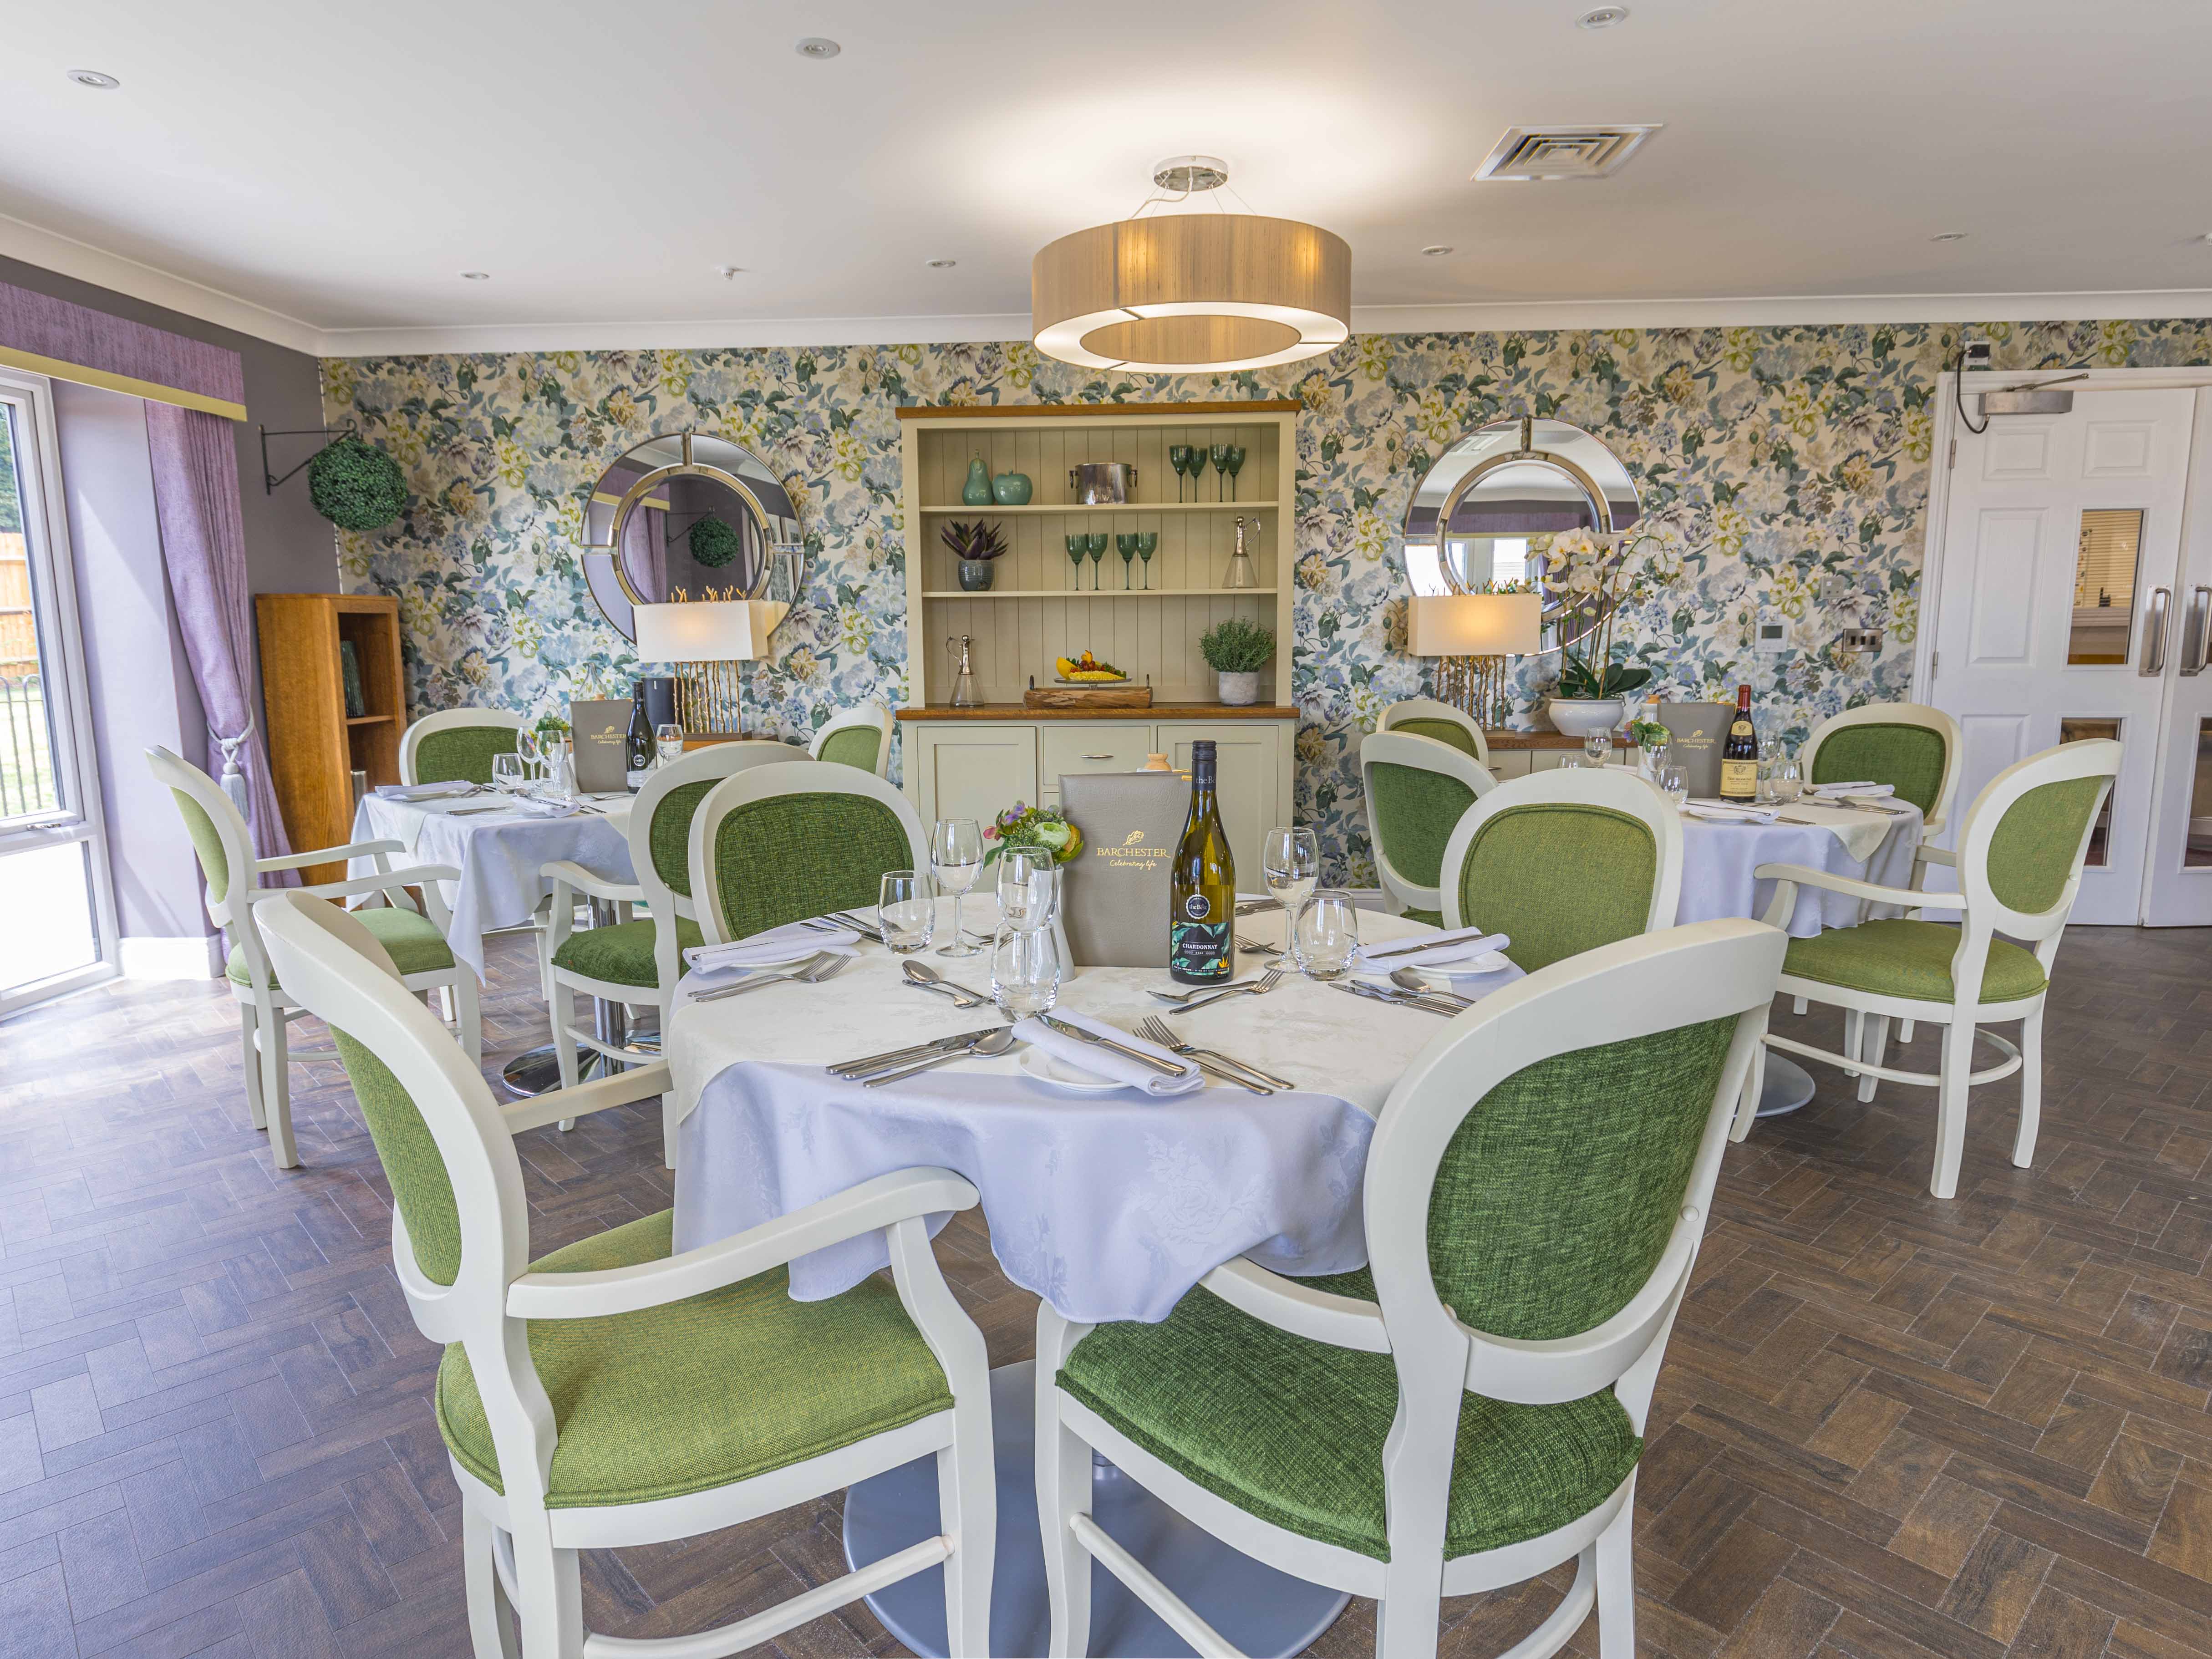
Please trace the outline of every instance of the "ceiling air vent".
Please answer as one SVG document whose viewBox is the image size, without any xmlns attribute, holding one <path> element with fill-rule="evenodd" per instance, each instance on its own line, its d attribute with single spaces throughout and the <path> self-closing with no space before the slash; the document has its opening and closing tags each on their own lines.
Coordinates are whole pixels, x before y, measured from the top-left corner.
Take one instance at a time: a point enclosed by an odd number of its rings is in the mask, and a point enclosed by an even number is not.
<svg viewBox="0 0 2212 1659">
<path fill-rule="evenodd" d="M 1606 176 L 1618 169 L 1662 124 L 1612 125 L 1547 125 L 1510 128 L 1475 173 L 1474 179 L 1539 180 L 1593 179 Z"/>
</svg>

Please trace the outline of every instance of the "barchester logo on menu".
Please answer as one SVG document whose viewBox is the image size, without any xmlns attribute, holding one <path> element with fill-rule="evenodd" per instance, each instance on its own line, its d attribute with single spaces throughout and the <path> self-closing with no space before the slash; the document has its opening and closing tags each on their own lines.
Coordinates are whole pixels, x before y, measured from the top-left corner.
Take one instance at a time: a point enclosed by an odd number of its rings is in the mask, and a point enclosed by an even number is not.
<svg viewBox="0 0 2212 1659">
<path fill-rule="evenodd" d="M 1093 856 L 1106 859 L 1113 866 L 1152 869 L 1172 855 L 1167 849 L 1141 846 L 1146 832 L 1140 829 L 1130 831 L 1117 846 L 1107 844 L 1102 840 L 1092 847 Z"/>
</svg>

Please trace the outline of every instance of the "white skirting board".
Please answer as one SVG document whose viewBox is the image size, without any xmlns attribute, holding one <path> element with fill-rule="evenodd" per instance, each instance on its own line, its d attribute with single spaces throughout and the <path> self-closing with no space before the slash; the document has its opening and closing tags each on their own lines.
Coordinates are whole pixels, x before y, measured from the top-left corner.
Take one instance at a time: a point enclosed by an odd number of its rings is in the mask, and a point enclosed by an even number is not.
<svg viewBox="0 0 2212 1659">
<path fill-rule="evenodd" d="M 123 977 L 151 980 L 203 980 L 222 976 L 225 968 L 220 934 L 203 937 L 125 936 L 120 939 L 119 966 Z"/>
</svg>

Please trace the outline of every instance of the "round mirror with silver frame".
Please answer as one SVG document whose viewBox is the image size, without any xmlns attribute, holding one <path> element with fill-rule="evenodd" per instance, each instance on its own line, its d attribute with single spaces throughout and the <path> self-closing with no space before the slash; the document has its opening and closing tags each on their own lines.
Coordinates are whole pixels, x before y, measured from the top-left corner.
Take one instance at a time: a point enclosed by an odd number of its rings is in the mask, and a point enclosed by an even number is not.
<svg viewBox="0 0 2212 1659">
<path fill-rule="evenodd" d="M 1626 466 L 1599 438 L 1564 421 L 1522 416 L 1491 422 L 1456 441 L 1431 468 L 1415 489 L 1404 525 L 1405 556 L 1410 583 L 1416 596 L 1461 593 L 1515 583 L 1541 590 L 1542 550 L 1554 535 L 1579 529 L 1609 537 L 1632 528 L 1642 514 L 1639 495 Z M 1541 652 L 1575 645 L 1602 620 L 1602 611 L 1589 601 L 1545 592 Z"/>
<path fill-rule="evenodd" d="M 587 586 L 611 626 L 634 643 L 635 605 L 666 602 L 676 592 L 702 599 L 709 589 L 733 592 L 735 597 L 796 602 L 804 580 L 805 556 L 796 507 L 786 485 L 757 454 L 727 440 L 694 430 L 653 437 L 626 452 L 605 470 L 586 502 L 583 557 Z"/>
</svg>

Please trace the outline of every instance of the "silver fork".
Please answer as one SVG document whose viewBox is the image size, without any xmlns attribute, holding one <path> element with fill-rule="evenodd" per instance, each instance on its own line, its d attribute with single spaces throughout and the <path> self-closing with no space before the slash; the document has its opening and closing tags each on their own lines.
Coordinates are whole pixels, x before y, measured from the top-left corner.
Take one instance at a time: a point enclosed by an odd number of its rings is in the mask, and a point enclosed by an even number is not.
<svg viewBox="0 0 2212 1659">
<path fill-rule="evenodd" d="M 1296 1085 L 1218 1051 L 1193 1045 L 1184 1042 L 1158 1018 L 1148 1015 L 1139 1024 L 1136 1034 L 1188 1059 L 1198 1060 L 1200 1065 L 1254 1092 L 1271 1092 L 1276 1089 L 1291 1089 Z"/>
<path fill-rule="evenodd" d="M 1269 967 L 1256 982 L 1222 990 L 1201 1000 L 1172 1003 L 1167 1011 L 1179 1013 L 1191 1012 L 1236 995 L 1263 995 L 1275 989 L 1285 976 L 1285 971 L 1279 967 Z"/>
<path fill-rule="evenodd" d="M 784 974 L 750 978 L 733 985 L 699 994 L 690 999 L 695 1002 L 720 1000 L 754 990 L 770 984 L 787 982 L 822 983 L 837 975 L 856 958 L 822 952 L 800 968 Z"/>
<path fill-rule="evenodd" d="M 1232 981 L 1229 985 L 1201 986 L 1182 991 L 1167 991 L 1147 988 L 1147 994 L 1160 1001 L 1171 1004 L 1188 1003 L 1197 999 L 1222 994 L 1232 989 L 1248 989 L 1257 983 L 1254 981 Z"/>
</svg>

